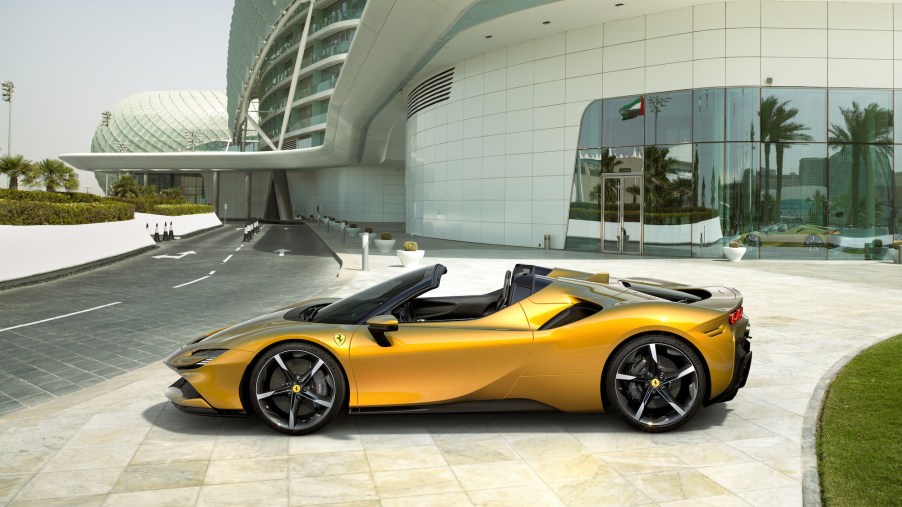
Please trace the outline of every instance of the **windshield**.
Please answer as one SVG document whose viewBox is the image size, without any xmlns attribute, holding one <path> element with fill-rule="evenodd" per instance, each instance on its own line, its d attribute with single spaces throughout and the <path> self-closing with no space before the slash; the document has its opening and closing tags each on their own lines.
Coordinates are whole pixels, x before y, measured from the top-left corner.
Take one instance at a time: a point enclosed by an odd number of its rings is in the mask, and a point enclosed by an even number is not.
<svg viewBox="0 0 902 507">
<path fill-rule="evenodd" d="M 410 289 L 425 278 L 431 273 L 431 269 L 418 269 L 386 281 L 353 295 L 349 296 L 319 310 L 312 320 L 313 322 L 339 324 L 356 324 L 383 304 Z"/>
</svg>

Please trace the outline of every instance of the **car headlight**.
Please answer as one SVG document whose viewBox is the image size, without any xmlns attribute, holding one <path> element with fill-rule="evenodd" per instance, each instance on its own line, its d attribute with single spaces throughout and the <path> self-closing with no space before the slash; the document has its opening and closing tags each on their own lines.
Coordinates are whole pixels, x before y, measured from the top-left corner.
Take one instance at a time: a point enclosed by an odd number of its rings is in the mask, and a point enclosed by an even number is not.
<svg viewBox="0 0 902 507">
<path fill-rule="evenodd" d="M 184 369 L 192 369 L 201 367 L 209 363 L 214 359 L 227 351 L 227 349 L 210 349 L 206 350 L 198 350 L 191 354 L 180 357 L 172 361 L 171 365 L 177 368 Z"/>
</svg>

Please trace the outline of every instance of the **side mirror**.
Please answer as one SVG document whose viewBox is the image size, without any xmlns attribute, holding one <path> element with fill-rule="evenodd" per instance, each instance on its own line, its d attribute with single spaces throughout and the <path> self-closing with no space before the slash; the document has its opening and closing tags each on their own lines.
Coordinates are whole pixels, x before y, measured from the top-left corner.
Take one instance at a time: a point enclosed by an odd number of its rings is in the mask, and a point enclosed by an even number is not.
<svg viewBox="0 0 902 507">
<path fill-rule="evenodd" d="M 366 323 L 369 331 L 376 341 L 381 347 L 388 347 L 392 345 L 385 335 L 385 333 L 399 330 L 398 329 L 398 321 L 396 317 L 392 315 L 380 315 L 371 318 Z"/>
</svg>

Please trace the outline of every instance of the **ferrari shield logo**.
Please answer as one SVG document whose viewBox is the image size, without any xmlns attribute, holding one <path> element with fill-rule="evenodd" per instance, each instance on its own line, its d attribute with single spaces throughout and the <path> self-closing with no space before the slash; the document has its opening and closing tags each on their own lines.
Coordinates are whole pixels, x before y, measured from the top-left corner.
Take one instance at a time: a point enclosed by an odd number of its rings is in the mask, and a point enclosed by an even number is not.
<svg viewBox="0 0 902 507">
<path fill-rule="evenodd" d="M 334 335 L 334 339 L 335 343 L 339 346 L 342 346 L 346 340 L 346 336 L 343 334 L 336 334 Z"/>
</svg>

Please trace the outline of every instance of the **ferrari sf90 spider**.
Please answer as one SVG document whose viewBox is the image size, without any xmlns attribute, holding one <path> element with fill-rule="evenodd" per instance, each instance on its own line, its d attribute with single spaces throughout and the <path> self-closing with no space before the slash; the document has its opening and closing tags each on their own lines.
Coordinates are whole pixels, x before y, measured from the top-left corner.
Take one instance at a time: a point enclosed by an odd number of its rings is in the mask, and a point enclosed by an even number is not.
<svg viewBox="0 0 902 507">
<path fill-rule="evenodd" d="M 255 414 L 275 430 L 289 434 L 306 434 L 324 427 L 339 412 L 460 412 L 556 410 L 570 412 L 614 412 L 632 426 L 650 432 L 668 431 L 685 423 L 704 405 L 731 400 L 745 383 L 750 369 L 749 325 L 738 290 L 724 287 L 698 287 L 652 279 L 628 278 L 519 264 L 505 274 L 503 288 L 483 295 L 426 298 L 425 294 L 438 287 L 446 268 L 440 264 L 416 269 L 343 299 L 313 299 L 215 332 L 190 342 L 164 361 L 182 377 L 165 391 L 172 403 L 188 412 L 227 415 Z"/>
</svg>

